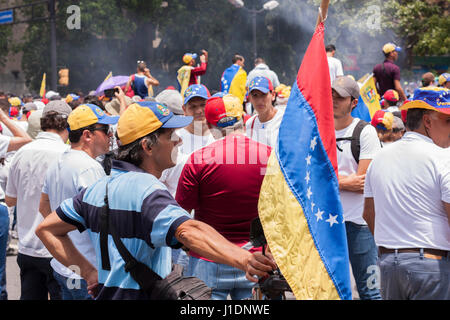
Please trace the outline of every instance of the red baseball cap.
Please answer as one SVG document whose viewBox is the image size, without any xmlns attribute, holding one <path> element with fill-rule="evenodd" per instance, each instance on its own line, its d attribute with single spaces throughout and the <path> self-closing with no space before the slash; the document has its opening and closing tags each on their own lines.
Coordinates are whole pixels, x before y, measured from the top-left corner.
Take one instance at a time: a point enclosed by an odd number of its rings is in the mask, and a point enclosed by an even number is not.
<svg viewBox="0 0 450 320">
<path fill-rule="evenodd" d="M 399 95 L 397 91 L 392 89 L 390 89 L 386 91 L 383 96 L 384 99 L 389 101 L 392 102 L 398 102 L 399 100 Z"/>
<path fill-rule="evenodd" d="M 205 110 L 205 115 L 206 119 L 209 123 L 219 127 L 226 127 L 232 125 L 238 121 L 241 120 L 244 113 L 243 111 L 243 107 L 239 99 L 231 94 L 228 94 L 220 98 L 219 96 L 209 98 L 206 103 Z"/>
</svg>

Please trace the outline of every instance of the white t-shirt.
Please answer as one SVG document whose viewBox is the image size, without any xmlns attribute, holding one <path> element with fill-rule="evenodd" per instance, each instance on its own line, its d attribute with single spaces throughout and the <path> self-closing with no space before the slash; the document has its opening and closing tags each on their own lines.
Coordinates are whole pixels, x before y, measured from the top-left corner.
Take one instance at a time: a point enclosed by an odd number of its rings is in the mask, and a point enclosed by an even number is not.
<svg viewBox="0 0 450 320">
<path fill-rule="evenodd" d="M 343 209 L 344 220 L 352 222 L 361 225 L 366 225 L 365 221 L 362 217 L 364 202 L 364 198 L 363 194 L 344 190 L 340 190 L 340 197 Z M 367 124 L 361 132 L 360 139 L 360 160 L 371 159 L 380 151 L 381 145 L 375 128 Z M 357 173 L 358 165 L 353 156 L 351 150 L 351 140 L 346 140 L 337 142 L 337 146 L 344 151 L 337 150 L 338 171 L 339 175 L 346 176 Z M 351 137 L 356 126 L 360 119 L 354 118 L 351 124 L 346 128 L 339 130 L 335 130 L 336 138 Z"/>
<path fill-rule="evenodd" d="M 106 175 L 103 168 L 97 161 L 93 159 L 84 151 L 70 149 L 63 153 L 57 161 L 48 168 L 42 190 L 49 197 L 51 210 L 55 211 L 63 201 L 76 195 L 82 189 L 89 186 Z M 74 245 L 80 252 L 92 265 L 96 266 L 96 256 L 93 244 L 86 229 L 82 234 L 76 229 L 68 234 Z M 80 277 L 55 259 L 51 259 L 51 267 L 58 273 L 66 277 L 70 277 L 79 279 Z"/>
<path fill-rule="evenodd" d="M 261 123 L 257 114 L 254 115 L 247 120 L 246 125 L 246 133 L 247 137 L 264 144 L 271 146 L 272 148 L 276 147 L 279 129 L 280 127 L 285 110 L 285 107 L 274 107 L 277 111 L 274 117 L 270 120 L 266 122 Z"/>
<path fill-rule="evenodd" d="M 28 123 L 29 122 L 25 121 L 12 120 L 13 124 L 20 128 L 26 132 L 28 129 Z M 14 136 L 10 130 L 4 125 L 3 128 L 3 134 L 7 136 L 13 137 Z"/>
<path fill-rule="evenodd" d="M 194 135 L 185 129 L 183 128 L 176 131 L 176 132 L 183 142 L 178 148 L 177 163 L 174 167 L 164 170 L 159 180 L 164 183 L 167 187 L 172 196 L 175 197 L 176 191 L 183 167 L 190 155 L 195 151 L 202 148 L 207 145 L 215 141 L 215 140 L 211 133 L 204 136 Z"/>
<path fill-rule="evenodd" d="M 0 199 L 4 199 L 5 197 L 4 190 L 6 189 L 7 173 L 8 175 L 9 164 L 10 163 L 5 160 L 5 164 L 1 165 L 0 166 Z M 11 137 L 0 134 L 0 158 L 6 158 L 7 152 L 11 138 Z"/>
<path fill-rule="evenodd" d="M 430 138 L 415 132 L 406 132 L 403 138 L 385 148 L 372 160 L 366 175 L 364 196 L 374 198 L 375 210 L 375 241 L 378 246 L 395 249 L 402 248 L 427 248 L 445 250 L 450 250 L 450 229 L 447 216 L 443 202 L 450 203 L 450 148 L 443 149 L 433 143 Z"/>
<path fill-rule="evenodd" d="M 339 59 L 332 57 L 327 57 L 328 61 L 329 70 L 330 74 L 330 79 L 332 83 L 338 76 L 343 76 L 343 70 L 341 61 Z"/>
<path fill-rule="evenodd" d="M 5 192 L 7 196 L 17 199 L 17 225 L 19 240 L 19 253 L 30 256 L 50 258 L 51 255 L 40 240 L 35 234 L 36 227 L 43 221 L 43 217 L 39 212 L 39 207 L 41 192 L 45 177 L 46 172 L 48 167 L 59 158 L 60 155 L 70 147 L 62 141 L 61 137 L 57 134 L 49 132 L 40 132 L 35 140 L 25 145 L 16 152 L 12 160 Z"/>
</svg>

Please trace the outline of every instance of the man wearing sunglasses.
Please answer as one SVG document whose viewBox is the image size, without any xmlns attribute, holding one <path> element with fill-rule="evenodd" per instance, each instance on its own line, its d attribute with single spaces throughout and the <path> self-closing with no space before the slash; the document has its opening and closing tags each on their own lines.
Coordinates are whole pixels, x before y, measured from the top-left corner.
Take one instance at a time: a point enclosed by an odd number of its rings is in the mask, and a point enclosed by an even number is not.
<svg viewBox="0 0 450 320">
<path fill-rule="evenodd" d="M 58 207 L 65 199 L 70 198 L 77 194 L 81 189 L 89 186 L 105 175 L 103 168 L 95 159 L 109 151 L 113 133 L 109 125 L 117 123 L 119 117 L 107 116 L 97 105 L 85 104 L 76 108 L 68 117 L 69 131 L 69 139 L 71 143 L 71 149 L 67 151 L 48 169 L 41 194 L 40 209 L 41 214 L 45 217 Z M 81 300 L 90 299 L 85 281 L 75 273 L 61 264 L 56 259 L 52 259 L 51 264 L 55 278 L 61 286 L 63 300 Z M 95 250 L 87 232 L 80 233 L 76 230 L 68 234 L 76 247 L 89 261 L 95 265 Z"/>
</svg>

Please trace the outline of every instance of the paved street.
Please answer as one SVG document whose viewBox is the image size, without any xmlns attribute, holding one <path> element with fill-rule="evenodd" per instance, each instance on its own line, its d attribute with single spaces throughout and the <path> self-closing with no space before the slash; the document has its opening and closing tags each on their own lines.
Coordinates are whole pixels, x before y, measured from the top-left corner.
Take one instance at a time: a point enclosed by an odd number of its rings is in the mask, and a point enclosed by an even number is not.
<svg viewBox="0 0 450 320">
<path fill-rule="evenodd" d="M 12 256 L 7 256 L 6 270 L 7 278 L 7 284 L 8 300 L 19 300 L 20 296 L 20 270 L 17 264 L 17 254 Z M 17 240 L 12 239 L 12 244 L 17 244 Z"/>
</svg>

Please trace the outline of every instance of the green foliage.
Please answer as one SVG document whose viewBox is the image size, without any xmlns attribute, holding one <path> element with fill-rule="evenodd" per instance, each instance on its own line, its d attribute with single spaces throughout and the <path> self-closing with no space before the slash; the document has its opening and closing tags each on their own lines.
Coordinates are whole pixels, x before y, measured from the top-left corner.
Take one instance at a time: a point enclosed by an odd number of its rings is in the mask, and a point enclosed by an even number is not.
<svg viewBox="0 0 450 320">
<path fill-rule="evenodd" d="M 4 65 L 6 61 L 6 57 L 9 51 L 11 46 L 10 41 L 10 39 L 12 35 L 12 31 L 11 26 L 5 25 L 7 26 L 2 26 L 0 29 L 0 66 Z"/>
<path fill-rule="evenodd" d="M 406 42 L 406 47 L 413 53 L 417 55 L 448 55 L 450 52 L 450 20 L 448 15 L 450 2 L 449 0 L 439 1 L 422 1 L 406 0 L 398 1 L 390 0 L 385 2 L 385 8 L 388 14 L 389 19 L 385 20 L 387 27 L 391 28 L 399 35 L 405 38 Z"/>
</svg>

